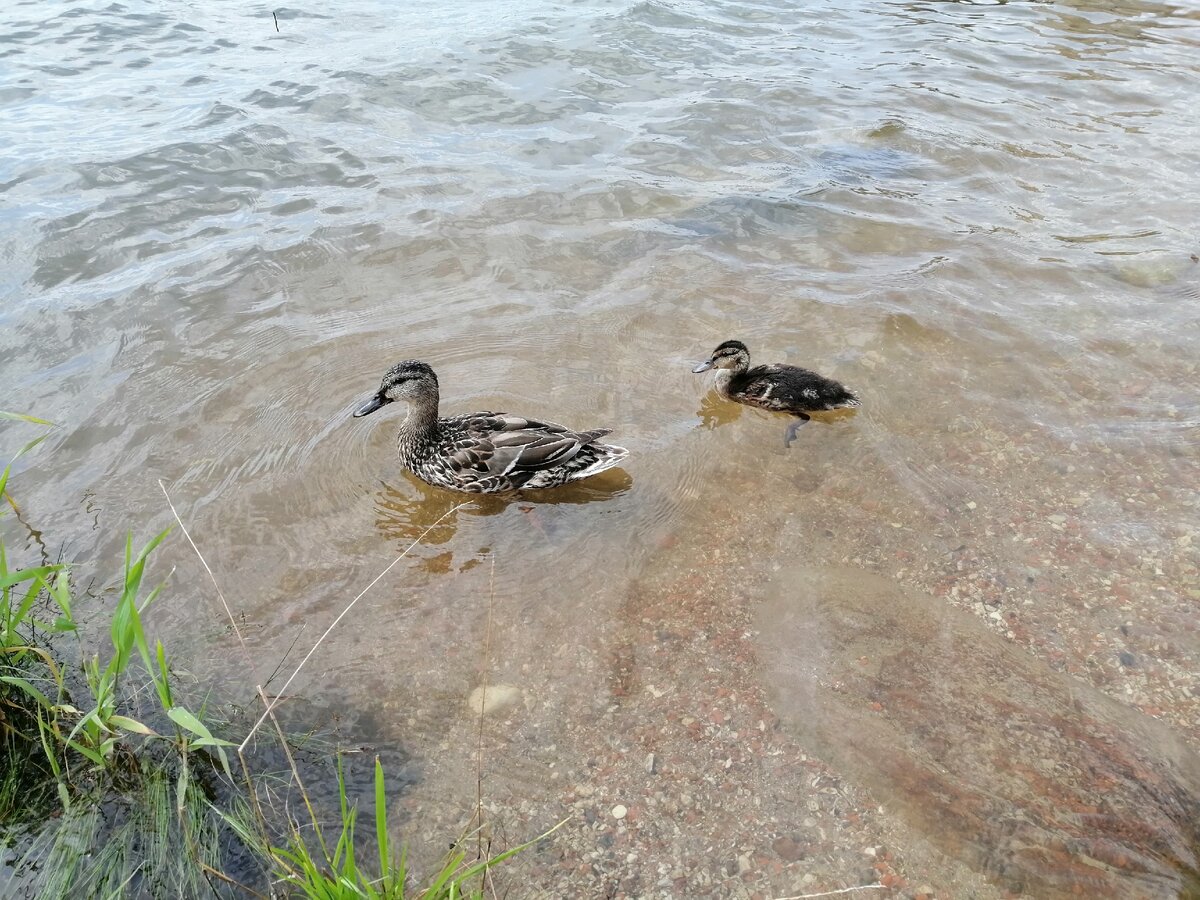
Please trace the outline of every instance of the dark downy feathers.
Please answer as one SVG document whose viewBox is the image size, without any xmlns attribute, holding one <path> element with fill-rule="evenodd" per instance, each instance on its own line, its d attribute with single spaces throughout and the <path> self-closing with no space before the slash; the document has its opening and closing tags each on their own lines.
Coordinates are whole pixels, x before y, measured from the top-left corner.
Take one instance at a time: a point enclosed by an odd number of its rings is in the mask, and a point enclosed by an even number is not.
<svg viewBox="0 0 1200 900">
<path fill-rule="evenodd" d="M 759 408 L 805 417 L 812 412 L 858 407 L 861 403 L 856 395 L 839 382 L 806 369 L 785 364 L 772 364 L 750 367 L 750 356 L 746 344 L 731 339 L 714 349 L 710 359 L 696 367 L 693 371 L 700 372 L 716 367 L 719 371 L 716 388 L 725 396 L 735 401 Z"/>
</svg>

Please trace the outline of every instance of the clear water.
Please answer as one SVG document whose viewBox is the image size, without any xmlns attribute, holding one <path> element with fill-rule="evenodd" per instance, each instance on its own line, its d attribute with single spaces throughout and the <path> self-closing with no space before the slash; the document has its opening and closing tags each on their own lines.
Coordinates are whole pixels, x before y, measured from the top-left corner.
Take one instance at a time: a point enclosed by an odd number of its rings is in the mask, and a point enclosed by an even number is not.
<svg viewBox="0 0 1200 900">
<path fill-rule="evenodd" d="M 579 890 L 726 895 L 756 872 L 756 825 L 802 834 L 811 811 L 778 769 L 748 758 L 738 788 L 699 812 L 695 824 L 650 835 L 653 812 L 686 792 L 670 773 L 706 770 L 711 743 L 650 736 L 664 704 L 693 718 L 717 677 L 770 704 L 762 652 L 673 651 L 664 633 L 715 636 L 761 604 L 775 561 L 855 566 L 972 614 L 1036 663 L 1157 719 L 1193 746 L 1200 735 L 1200 12 L 1160 3 L 499 2 L 412 9 L 362 0 L 316 9 L 156 4 L 9 3 L 0 14 L 0 407 L 28 410 L 60 425 L 15 477 L 28 530 L 10 518 L 9 545 L 113 572 L 128 528 L 145 537 L 172 521 L 157 480 L 163 480 L 243 622 L 249 660 L 228 633 L 213 591 L 180 539 L 158 558 L 169 596 L 151 623 L 176 657 L 202 680 L 249 699 L 294 644 L 298 655 L 378 572 L 461 499 L 401 473 L 393 455 L 395 417 L 348 418 L 390 364 L 420 357 L 438 369 L 446 411 L 492 409 L 613 428 L 632 453 L 624 472 L 544 497 L 474 502 L 450 514 L 357 605 L 289 688 L 318 718 L 352 711 L 374 724 L 354 738 L 402 748 L 413 761 L 411 791 L 398 802 L 406 837 L 440 846 L 475 810 L 475 725 L 468 693 L 487 675 L 525 698 L 488 726 L 488 789 L 515 839 L 570 810 L 562 785 L 590 783 L 603 814 L 634 788 L 598 746 L 632 762 L 657 746 L 664 769 L 640 823 L 580 828 L 560 843 L 565 877 Z M 761 359 L 804 364 L 844 380 L 863 395 L 860 415 L 811 424 L 783 451 L 784 421 L 729 405 L 689 371 L 717 342 L 737 336 Z M 914 889 L 922 879 L 964 895 L 970 872 L 1007 884 L 970 854 L 945 845 L 910 857 Z M 805 866 L 833 885 L 864 883 L 833 835 L 814 856 L 754 883 L 766 895 L 788 892 Z M 822 758 L 869 798 L 894 795 L 853 759 Z M 887 808 L 880 833 L 929 819 Z M 528 881 L 555 895 L 547 862 Z M 751 854 L 752 873 L 714 861 Z M 777 749 L 817 753 L 802 734 Z"/>
</svg>

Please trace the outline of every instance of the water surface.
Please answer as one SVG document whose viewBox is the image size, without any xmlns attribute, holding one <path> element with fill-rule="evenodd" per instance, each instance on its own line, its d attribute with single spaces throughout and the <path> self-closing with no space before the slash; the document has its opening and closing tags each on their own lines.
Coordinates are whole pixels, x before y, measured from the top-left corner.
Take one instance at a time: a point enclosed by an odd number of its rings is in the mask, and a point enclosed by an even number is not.
<svg viewBox="0 0 1200 900">
<path fill-rule="evenodd" d="M 190 550 L 177 539 L 159 557 L 176 571 L 152 626 L 191 672 L 247 699 L 293 645 L 305 649 L 354 595 L 460 499 L 407 477 L 393 459 L 394 419 L 348 415 L 394 361 L 420 357 L 439 371 L 445 410 L 501 409 L 583 427 L 611 426 L 632 455 L 622 474 L 548 497 L 477 503 L 452 513 L 362 600 L 288 690 L 317 709 L 369 711 L 374 740 L 410 754 L 415 784 L 403 803 L 423 837 L 461 825 L 475 808 L 474 726 L 464 700 L 483 678 L 519 686 L 525 699 L 489 730 L 489 791 L 519 839 L 574 809 L 562 786 L 590 783 L 600 818 L 563 840 L 560 872 L 542 859 L 528 883 L 556 890 L 729 895 L 732 881 L 767 894 L 794 891 L 806 871 L 834 887 L 870 879 L 846 860 L 859 834 L 826 833 L 820 851 L 775 870 L 754 855 L 778 833 L 802 836 L 826 827 L 802 798 L 818 790 L 764 761 L 726 768 L 737 785 L 687 827 L 649 837 L 654 807 L 638 822 L 605 819 L 643 765 L 602 764 L 598 746 L 624 759 L 618 724 L 671 764 L 652 781 L 664 804 L 689 793 L 670 774 L 725 766 L 710 734 L 667 753 L 650 729 L 659 714 L 695 718 L 713 677 L 758 679 L 757 659 L 721 645 L 685 664 L 689 642 L 740 619 L 746 570 L 783 557 L 866 568 L 967 610 L 1020 651 L 1196 741 L 1200 735 L 1198 303 L 1200 12 L 1168 2 L 1058 3 L 488 2 L 417 10 L 360 0 L 318 9 L 267 6 L 9 3 L 0 30 L 0 397 L 60 425 L 16 479 L 31 533 L 6 520 L 10 544 L 115 573 L 126 528 L 144 537 L 171 521 L 157 480 L 168 487 L 242 621 L 252 659 L 244 659 Z M 848 382 L 865 400 L 859 416 L 806 426 L 787 453 L 780 419 L 717 401 L 688 365 L 733 336 L 763 359 L 805 364 Z M 972 875 L 945 849 L 910 855 L 908 878 L 960 896 Z M 711 817 L 722 809 L 748 826 L 735 835 Z M 764 540 L 788 522 L 801 531 L 790 544 Z M 647 589 L 695 601 L 657 607 Z M 483 661 L 488 609 L 495 627 Z"/>
</svg>

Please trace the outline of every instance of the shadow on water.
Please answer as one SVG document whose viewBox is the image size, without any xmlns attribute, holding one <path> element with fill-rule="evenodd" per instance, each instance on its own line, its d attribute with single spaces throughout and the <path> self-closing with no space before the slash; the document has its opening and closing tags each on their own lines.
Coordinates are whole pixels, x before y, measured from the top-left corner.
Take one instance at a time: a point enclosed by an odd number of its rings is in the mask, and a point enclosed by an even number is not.
<svg viewBox="0 0 1200 900">
<path fill-rule="evenodd" d="M 782 721 L 827 760 L 858 777 L 930 842 L 1008 889 L 1044 897 L 1083 895 L 1094 897 L 1200 896 L 1200 757 L 1166 726 L 1117 702 L 1080 681 L 1054 671 L 991 632 L 973 616 L 904 589 L 891 580 L 859 569 L 792 566 L 781 570 L 769 584 L 757 618 L 769 690 Z"/>
</svg>

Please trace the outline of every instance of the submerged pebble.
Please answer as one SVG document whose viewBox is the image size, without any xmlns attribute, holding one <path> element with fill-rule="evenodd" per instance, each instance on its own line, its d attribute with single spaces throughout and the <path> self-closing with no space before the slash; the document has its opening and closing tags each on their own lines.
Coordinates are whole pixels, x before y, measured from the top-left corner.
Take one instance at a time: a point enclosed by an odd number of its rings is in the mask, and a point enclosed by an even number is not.
<svg viewBox="0 0 1200 900">
<path fill-rule="evenodd" d="M 513 706 L 521 702 L 524 696 L 520 688 L 505 684 L 476 687 L 467 698 L 467 706 L 469 711 L 477 715 L 482 711 L 483 714 L 490 714 Z"/>
<path fill-rule="evenodd" d="M 1124 283 L 1137 287 L 1151 288 L 1172 284 L 1181 277 L 1188 262 L 1182 255 L 1163 253 L 1156 253 L 1120 258 L 1110 258 L 1109 262 L 1110 270 L 1115 278 Z"/>
</svg>

